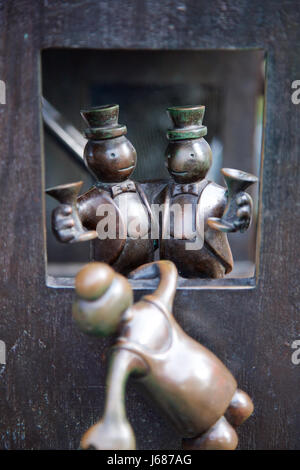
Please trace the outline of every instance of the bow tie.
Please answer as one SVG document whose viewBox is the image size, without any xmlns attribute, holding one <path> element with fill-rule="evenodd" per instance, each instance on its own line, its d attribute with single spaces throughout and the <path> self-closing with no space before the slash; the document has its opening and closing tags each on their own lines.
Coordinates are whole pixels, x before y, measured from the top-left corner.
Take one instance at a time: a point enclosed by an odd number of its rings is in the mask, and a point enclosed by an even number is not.
<svg viewBox="0 0 300 470">
<path fill-rule="evenodd" d="M 191 194 L 197 196 L 199 195 L 199 184 L 197 183 L 192 183 L 183 185 L 179 184 L 173 184 L 172 186 L 171 193 L 171 197 L 174 197 L 181 194 Z"/>
<path fill-rule="evenodd" d="M 122 183 L 115 185 L 110 188 L 111 189 L 112 197 L 114 198 L 120 194 L 122 193 L 131 192 L 136 192 L 136 190 L 135 183 L 132 181 L 127 182 L 129 183 Z"/>
</svg>

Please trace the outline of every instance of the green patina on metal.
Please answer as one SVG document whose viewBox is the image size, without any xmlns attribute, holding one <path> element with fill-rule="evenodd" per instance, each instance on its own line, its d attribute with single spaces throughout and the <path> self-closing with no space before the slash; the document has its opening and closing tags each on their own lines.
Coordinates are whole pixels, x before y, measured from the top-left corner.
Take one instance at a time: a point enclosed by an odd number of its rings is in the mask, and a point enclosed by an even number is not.
<svg viewBox="0 0 300 470">
<path fill-rule="evenodd" d="M 178 127 L 195 126 L 201 126 L 205 111 L 205 106 L 201 105 L 197 106 L 184 106 L 168 107 L 167 111 L 175 126 Z"/>
<path fill-rule="evenodd" d="M 197 106 L 181 106 L 171 107 L 166 110 L 173 124 L 173 129 L 168 129 L 167 136 L 169 140 L 173 140 L 194 139 L 201 138 L 207 134 L 207 129 L 202 123 L 205 111 L 205 106 L 201 105 Z"/>
</svg>

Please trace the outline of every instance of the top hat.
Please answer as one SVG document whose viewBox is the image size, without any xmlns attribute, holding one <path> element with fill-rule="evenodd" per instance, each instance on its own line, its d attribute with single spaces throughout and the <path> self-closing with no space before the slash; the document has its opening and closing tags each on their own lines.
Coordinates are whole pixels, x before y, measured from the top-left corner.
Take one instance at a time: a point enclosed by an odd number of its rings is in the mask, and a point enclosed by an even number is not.
<svg viewBox="0 0 300 470">
<path fill-rule="evenodd" d="M 127 133 L 127 129 L 125 125 L 121 125 L 118 123 L 119 109 L 119 105 L 115 104 L 110 105 L 105 105 L 91 108 L 80 112 L 84 120 L 89 126 L 84 132 L 87 139 L 98 140 L 104 139 L 108 139 L 121 136 Z"/>
<path fill-rule="evenodd" d="M 168 129 L 167 136 L 169 140 L 176 140 L 195 139 L 203 137 L 207 134 L 207 127 L 202 125 L 202 121 L 204 116 L 205 106 L 198 105 L 200 106 L 179 106 L 167 108 L 167 112 L 174 125 L 174 129 Z"/>
</svg>

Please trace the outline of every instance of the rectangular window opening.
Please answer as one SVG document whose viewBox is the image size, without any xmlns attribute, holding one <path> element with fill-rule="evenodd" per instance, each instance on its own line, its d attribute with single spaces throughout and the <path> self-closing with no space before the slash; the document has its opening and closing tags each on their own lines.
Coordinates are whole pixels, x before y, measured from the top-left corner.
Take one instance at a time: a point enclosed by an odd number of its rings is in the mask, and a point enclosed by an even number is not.
<svg viewBox="0 0 300 470">
<path fill-rule="evenodd" d="M 137 150 L 137 167 L 132 177 L 136 182 L 169 181 L 170 177 L 165 165 L 165 151 L 168 143 L 166 133 L 171 124 L 165 109 L 171 106 L 202 105 L 206 106 L 203 124 L 209 129 L 206 138 L 212 149 L 213 163 L 207 178 L 222 186 L 226 186 L 220 171 L 222 167 L 236 168 L 253 174 L 259 177 L 262 158 L 263 122 L 265 87 L 265 55 L 263 50 L 201 50 L 195 51 L 167 50 L 97 50 L 47 49 L 42 52 L 42 89 L 44 132 L 45 180 L 46 188 L 83 180 L 82 194 L 94 184 L 94 180 L 85 167 L 82 157 L 85 140 L 83 133 L 85 125 L 80 115 L 80 109 L 116 102 L 120 107 L 119 122 L 127 126 L 127 137 Z M 179 289 L 224 288 L 251 288 L 256 286 L 256 274 L 259 184 L 255 184 L 248 191 L 253 199 L 253 218 L 251 228 L 246 233 L 231 233 L 228 237 L 234 260 L 234 269 L 222 279 L 179 278 Z M 51 231 L 51 214 L 58 202 L 46 195 L 46 228 L 47 244 L 46 283 L 49 287 L 73 287 L 75 276 L 79 269 L 90 260 L 90 242 L 68 244 L 59 242 Z M 154 281 L 131 281 L 135 289 L 153 289 Z"/>
</svg>

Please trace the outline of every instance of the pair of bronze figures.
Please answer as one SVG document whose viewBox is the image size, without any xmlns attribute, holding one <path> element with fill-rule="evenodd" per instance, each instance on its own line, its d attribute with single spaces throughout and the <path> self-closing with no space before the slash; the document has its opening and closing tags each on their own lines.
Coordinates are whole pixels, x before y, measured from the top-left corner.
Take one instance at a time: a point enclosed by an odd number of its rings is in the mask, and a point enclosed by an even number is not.
<svg viewBox="0 0 300 470">
<path fill-rule="evenodd" d="M 89 126 L 84 132 L 88 140 L 84 152 L 84 159 L 87 166 L 97 179 L 96 183 L 89 191 L 77 198 L 81 183 L 74 183 L 49 189 L 48 193 L 58 199 L 62 203 L 53 213 L 52 228 L 59 241 L 68 243 L 93 239 L 93 259 L 110 264 L 117 271 L 126 275 L 143 264 L 153 261 L 155 250 L 159 244 L 159 258 L 173 261 L 182 277 L 220 278 L 232 270 L 233 260 L 226 232 L 245 231 L 250 224 L 252 209 L 251 197 L 243 191 L 257 179 L 252 175 L 237 170 L 222 168 L 227 185 L 226 189 L 206 179 L 206 175 L 212 164 L 212 153 L 209 145 L 204 138 L 208 130 L 202 123 L 205 106 L 174 107 L 167 109 L 174 126 L 168 133 L 169 143 L 166 150 L 166 165 L 172 179 L 152 198 L 148 191 L 149 185 L 140 184 L 130 179 L 137 162 L 136 150 L 125 136 L 127 131 L 126 126 L 118 124 L 119 105 L 109 105 L 82 111 L 82 115 Z M 116 236 L 99 239 L 96 229 L 107 216 L 98 209 L 104 206 L 110 208 L 110 220 L 114 219 L 117 227 Z M 154 206 L 163 208 L 161 222 L 154 210 Z M 156 236 L 152 237 L 152 227 L 160 226 Z M 175 218 L 173 208 L 177 209 Z"/>
<path fill-rule="evenodd" d="M 136 165 L 136 151 L 125 136 L 126 127 L 118 124 L 118 105 L 110 105 L 81 112 L 89 126 L 84 133 L 88 139 L 84 153 L 85 162 L 99 181 L 88 192 L 77 198 L 81 183 L 60 186 L 47 191 L 62 203 L 53 213 L 53 230 L 59 240 L 65 242 L 94 240 L 94 261 L 83 268 L 76 277 L 77 298 L 73 307 L 73 318 L 84 332 L 105 337 L 118 332 L 118 340 L 113 348 L 108 377 L 106 403 L 103 419 L 87 431 L 81 442 L 81 448 L 108 449 L 135 449 L 135 436 L 126 416 L 124 398 L 126 382 L 130 374 L 142 382 L 183 437 L 183 449 L 235 449 L 238 442 L 235 428 L 248 418 L 253 410 L 252 401 L 246 393 L 239 389 L 233 376 L 214 354 L 188 336 L 180 327 L 172 315 L 173 302 L 176 291 L 178 272 L 184 277 L 222 277 L 232 269 L 233 261 L 226 233 L 247 229 L 251 221 L 252 201 L 245 189 L 257 180 L 254 176 L 237 170 L 223 169 L 227 190 L 205 179 L 212 162 L 211 150 L 204 138 L 208 129 L 202 125 L 204 106 L 172 107 L 168 111 L 174 125 L 168 132 L 169 143 L 166 153 L 166 162 L 172 181 L 164 186 L 155 199 L 165 206 L 157 240 L 145 235 L 149 234 L 149 226 L 155 217 L 143 186 L 129 179 Z M 100 239 L 96 230 L 101 204 L 113 207 L 117 224 L 126 233 L 123 237 Z M 159 278 L 158 288 L 150 295 L 146 295 L 134 304 L 131 285 L 125 275 L 135 279 Z M 195 230 L 177 238 L 178 224 L 184 226 L 187 205 L 191 210 Z M 168 217 L 174 201 L 181 209 L 179 222 Z M 139 219 L 139 236 L 130 232 L 130 218 Z M 197 249 L 186 250 L 186 242 L 196 241 L 202 237 L 202 245 Z M 160 260 L 153 262 L 156 240 L 159 244 Z M 126 198 L 126 211 L 122 210 L 121 198 Z M 200 219 L 202 234 L 198 229 Z"/>
</svg>

